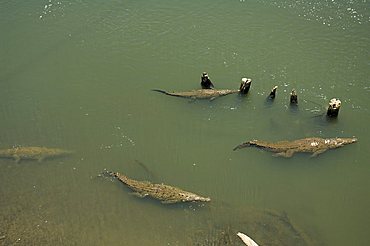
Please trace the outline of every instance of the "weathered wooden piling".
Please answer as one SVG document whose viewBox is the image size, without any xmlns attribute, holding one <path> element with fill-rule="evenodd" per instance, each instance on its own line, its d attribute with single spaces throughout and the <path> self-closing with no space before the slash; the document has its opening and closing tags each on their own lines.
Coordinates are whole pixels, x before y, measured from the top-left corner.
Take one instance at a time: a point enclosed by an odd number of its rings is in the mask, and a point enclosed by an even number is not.
<svg viewBox="0 0 370 246">
<path fill-rule="evenodd" d="M 274 86 L 271 91 L 268 97 L 268 99 L 274 99 L 276 95 L 276 91 L 278 87 L 279 86 Z"/>
<path fill-rule="evenodd" d="M 242 78 L 242 82 L 241 82 L 239 90 L 241 94 L 247 94 L 250 88 L 252 80 L 248 78 Z"/>
<path fill-rule="evenodd" d="M 329 117 L 333 117 L 333 118 L 338 116 L 340 107 L 341 107 L 341 101 L 339 99 L 333 98 L 329 101 L 329 105 L 327 111 L 327 116 Z"/>
<path fill-rule="evenodd" d="M 298 104 L 298 97 L 296 92 L 295 89 L 293 89 L 290 94 L 290 104 L 294 104 L 294 105 Z"/>
<path fill-rule="evenodd" d="M 201 85 L 202 89 L 210 89 L 214 88 L 214 86 L 210 79 L 208 74 L 207 72 L 203 72 L 201 76 Z"/>
</svg>

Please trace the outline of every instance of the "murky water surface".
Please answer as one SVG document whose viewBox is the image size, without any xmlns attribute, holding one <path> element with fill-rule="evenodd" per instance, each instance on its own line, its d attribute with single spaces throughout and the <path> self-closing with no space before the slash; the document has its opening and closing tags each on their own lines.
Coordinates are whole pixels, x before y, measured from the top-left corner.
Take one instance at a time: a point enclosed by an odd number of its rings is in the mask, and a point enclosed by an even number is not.
<svg viewBox="0 0 370 246">
<path fill-rule="evenodd" d="M 74 155 L 37 162 L 0 158 L 0 245 L 213 245 L 242 244 L 234 233 L 241 231 L 249 235 L 262 245 L 369 245 L 370 209 L 369 123 L 370 63 L 370 4 L 368 0 L 284 1 L 245 0 L 221 1 L 85 1 L 81 0 L 0 1 L 0 149 L 16 146 L 43 146 L 74 150 Z M 289 159 L 273 157 L 271 153 L 252 148 L 231 151 L 239 143 L 253 139 L 273 141 L 313 137 L 358 137 L 358 143 L 324 153 L 316 158 L 310 158 L 308 154 L 298 154 Z M 213 198 L 210 204 L 193 204 L 165 205 L 147 198 L 141 199 L 130 194 L 130 190 L 116 180 L 98 176 L 104 169 L 122 172 L 135 179 L 168 184 Z M 213 100 L 197 101 L 171 97 L 151 91 L 157 89 L 184 91 L 199 88 L 200 73 L 207 70 L 216 88 L 237 89 L 242 76 L 253 78 L 251 90 L 246 97 L 231 95 Z M 338 120 L 329 121 L 320 115 L 330 99 L 335 97 L 343 101 Z M 289 93 L 294 88 L 298 91 L 299 103 L 297 109 L 289 106 Z M 266 98 L 273 85 L 279 86 L 274 102 L 266 102 Z"/>
</svg>

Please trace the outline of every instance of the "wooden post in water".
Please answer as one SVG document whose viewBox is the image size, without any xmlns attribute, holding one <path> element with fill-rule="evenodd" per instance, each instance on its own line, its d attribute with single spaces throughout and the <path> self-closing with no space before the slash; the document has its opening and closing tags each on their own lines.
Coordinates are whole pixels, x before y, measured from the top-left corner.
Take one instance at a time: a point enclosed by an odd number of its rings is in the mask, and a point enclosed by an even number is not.
<svg viewBox="0 0 370 246">
<path fill-rule="evenodd" d="M 242 82 L 241 82 L 239 90 L 240 92 L 240 94 L 247 94 L 250 88 L 252 80 L 248 78 L 242 78 Z"/>
<path fill-rule="evenodd" d="M 291 105 L 295 105 L 298 104 L 298 97 L 296 92 L 295 89 L 293 89 L 290 94 L 290 103 Z"/>
<path fill-rule="evenodd" d="M 341 101 L 338 99 L 334 98 L 329 101 L 329 105 L 327 111 L 327 116 L 329 117 L 333 117 L 333 118 L 338 116 L 340 107 L 341 107 Z"/>
<path fill-rule="evenodd" d="M 274 99 L 276 95 L 276 91 L 278 87 L 279 86 L 274 86 L 271 91 L 268 97 L 268 99 Z"/>
</svg>

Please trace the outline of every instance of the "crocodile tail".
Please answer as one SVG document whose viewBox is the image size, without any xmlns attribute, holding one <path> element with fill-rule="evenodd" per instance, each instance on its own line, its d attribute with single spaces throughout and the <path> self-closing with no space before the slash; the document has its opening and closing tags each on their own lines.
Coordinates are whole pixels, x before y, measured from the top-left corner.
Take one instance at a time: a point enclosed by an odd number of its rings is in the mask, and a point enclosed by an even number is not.
<svg viewBox="0 0 370 246">
<path fill-rule="evenodd" d="M 152 89 L 152 91 L 154 91 L 162 93 L 166 95 L 177 97 L 184 97 L 183 95 L 175 93 L 176 92 L 168 92 L 163 90 L 157 89 Z"/>
<path fill-rule="evenodd" d="M 162 93 L 168 95 L 172 95 L 167 92 L 163 90 L 157 89 L 152 89 L 152 91 L 154 91 Z"/>
<path fill-rule="evenodd" d="M 245 142 L 241 144 L 240 144 L 233 148 L 233 151 L 235 151 L 235 150 L 243 148 L 248 147 L 255 145 L 256 144 L 252 141 L 247 141 L 249 142 Z"/>
</svg>

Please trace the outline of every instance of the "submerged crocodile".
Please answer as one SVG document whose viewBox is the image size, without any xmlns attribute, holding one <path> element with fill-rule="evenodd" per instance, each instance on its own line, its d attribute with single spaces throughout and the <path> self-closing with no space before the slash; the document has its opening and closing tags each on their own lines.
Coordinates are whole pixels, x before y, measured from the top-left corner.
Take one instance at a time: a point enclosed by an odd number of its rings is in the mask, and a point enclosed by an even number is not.
<svg viewBox="0 0 370 246">
<path fill-rule="evenodd" d="M 73 153 L 72 151 L 65 150 L 56 148 L 36 147 L 12 147 L 14 148 L 0 150 L 0 158 L 11 158 L 18 162 L 21 160 L 36 160 L 41 161 L 48 158 L 57 157 Z"/>
<path fill-rule="evenodd" d="M 325 245 L 320 239 L 319 234 L 312 235 L 308 234 L 306 230 L 311 231 L 313 230 L 306 225 L 302 227 L 294 221 L 284 212 L 279 212 L 268 209 L 260 209 L 243 205 L 242 207 L 234 206 L 223 206 L 211 207 L 208 220 L 203 218 L 201 225 L 197 226 L 186 231 L 185 235 L 188 235 L 188 238 L 183 245 L 206 246 L 228 246 L 245 245 L 241 241 L 237 234 L 241 229 L 249 235 L 253 239 L 254 243 L 258 243 L 258 245 L 273 246 L 291 245 L 296 246 Z M 246 240 L 251 246 L 253 241 Z"/>
<path fill-rule="evenodd" d="M 124 175 L 117 172 L 109 172 L 108 174 L 111 176 L 117 177 L 120 181 L 127 185 L 131 189 L 135 191 L 134 194 L 140 197 L 144 197 L 149 196 L 160 201 L 165 204 L 184 202 L 198 201 L 205 202 L 209 202 L 211 199 L 208 197 L 203 197 L 194 193 L 182 190 L 176 187 L 171 186 L 163 184 L 154 184 L 147 181 L 139 181 L 131 179 Z"/>
<path fill-rule="evenodd" d="M 246 94 L 249 90 L 252 81 L 251 79 L 243 78 L 242 82 L 239 89 L 235 90 L 225 89 L 220 90 L 212 89 L 204 89 L 194 90 L 182 92 L 169 92 L 162 90 L 158 89 L 154 89 L 151 91 L 154 91 L 162 93 L 171 96 L 187 98 L 194 99 L 208 99 L 212 100 L 219 97 L 237 93 L 244 94 Z"/>
<path fill-rule="evenodd" d="M 341 147 L 345 145 L 357 142 L 357 138 L 330 138 L 326 139 L 315 137 L 311 137 L 313 138 L 308 138 L 291 141 L 267 142 L 266 141 L 254 140 L 243 143 L 235 147 L 233 150 L 241 149 L 241 148 L 253 146 L 265 149 L 272 152 L 276 152 L 275 156 L 292 157 L 294 153 L 299 152 L 305 152 L 312 153 L 311 157 L 314 157 L 320 154 L 325 152 L 327 150 L 336 148 Z"/>
</svg>

